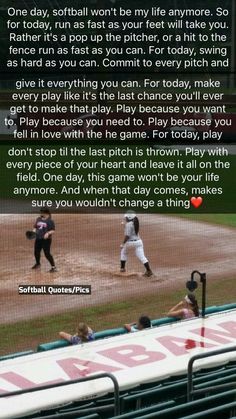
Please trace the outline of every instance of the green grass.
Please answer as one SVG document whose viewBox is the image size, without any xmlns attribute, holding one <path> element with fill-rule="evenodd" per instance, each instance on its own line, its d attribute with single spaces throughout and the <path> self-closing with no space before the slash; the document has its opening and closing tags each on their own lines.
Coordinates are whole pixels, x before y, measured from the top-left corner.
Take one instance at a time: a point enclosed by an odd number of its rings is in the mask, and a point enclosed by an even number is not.
<svg viewBox="0 0 236 419">
<path fill-rule="evenodd" d="M 197 221 L 201 221 L 208 222 L 212 224 L 222 225 L 230 227 L 236 227 L 236 214 L 196 214 L 198 215 L 192 214 L 184 214 L 182 215 L 178 214 L 178 216 L 179 216 Z"/>
<path fill-rule="evenodd" d="M 135 321 L 142 313 L 148 315 L 153 319 L 166 316 L 166 312 L 175 304 L 180 301 L 187 292 L 184 286 L 173 284 L 173 289 L 166 290 L 163 286 L 154 293 L 131 298 L 117 302 L 86 308 L 82 310 L 73 310 L 53 315 L 40 317 L 26 322 L 19 322 L 12 324 L 0 325 L 1 355 L 31 349 L 36 349 L 39 344 L 59 339 L 58 338 L 58 332 L 62 330 L 74 333 L 76 328 L 76 324 L 78 320 L 87 322 L 95 331 L 122 326 L 125 323 Z M 208 282 L 207 287 L 207 306 L 231 303 L 236 302 L 236 295 L 235 278 L 224 280 L 220 279 Z M 201 287 L 199 286 L 196 295 L 200 303 L 201 300 Z"/>
</svg>

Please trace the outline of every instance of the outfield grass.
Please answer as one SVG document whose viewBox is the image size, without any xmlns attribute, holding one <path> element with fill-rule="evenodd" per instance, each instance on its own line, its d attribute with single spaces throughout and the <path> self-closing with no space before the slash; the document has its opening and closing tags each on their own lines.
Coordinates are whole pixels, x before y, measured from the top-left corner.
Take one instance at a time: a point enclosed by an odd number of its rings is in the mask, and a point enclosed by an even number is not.
<svg viewBox="0 0 236 419">
<path fill-rule="evenodd" d="M 103 330 L 108 328 L 119 327 L 128 322 L 136 321 L 139 315 L 143 313 L 149 315 L 152 319 L 166 316 L 168 309 L 181 300 L 186 293 L 184 285 L 177 285 L 173 284 L 173 289 L 166 289 L 162 287 L 154 293 L 137 297 L 130 298 L 122 301 L 86 308 L 82 310 L 73 310 L 54 315 L 41 317 L 25 322 L 21 322 L 0 326 L 1 355 L 29 349 L 36 349 L 39 344 L 59 339 L 58 338 L 58 332 L 62 330 L 74 333 L 76 326 L 78 320 L 87 322 L 95 331 Z M 207 285 L 207 306 L 231 303 L 236 302 L 236 295 L 235 278 L 223 280 L 219 279 L 214 281 L 210 281 Z M 201 286 L 196 293 L 199 303 L 201 300 Z"/>
</svg>

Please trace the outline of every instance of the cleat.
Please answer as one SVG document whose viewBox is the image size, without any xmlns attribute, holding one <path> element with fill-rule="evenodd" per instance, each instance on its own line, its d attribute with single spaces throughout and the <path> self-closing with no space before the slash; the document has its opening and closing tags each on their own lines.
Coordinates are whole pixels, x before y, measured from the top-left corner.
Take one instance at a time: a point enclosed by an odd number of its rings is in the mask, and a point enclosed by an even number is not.
<svg viewBox="0 0 236 419">
<path fill-rule="evenodd" d="M 31 269 L 35 270 L 40 268 L 41 266 L 42 265 L 35 263 L 37 264 L 33 265 Z"/>
<path fill-rule="evenodd" d="M 57 272 L 57 268 L 56 267 L 52 267 L 49 271 L 51 273 Z"/>
<path fill-rule="evenodd" d="M 121 274 L 122 272 L 126 272 L 126 269 L 125 268 L 121 268 L 120 270 Z"/>
<path fill-rule="evenodd" d="M 143 275 L 143 276 L 148 277 L 152 276 L 153 274 L 153 272 L 151 271 L 146 271 Z"/>
</svg>

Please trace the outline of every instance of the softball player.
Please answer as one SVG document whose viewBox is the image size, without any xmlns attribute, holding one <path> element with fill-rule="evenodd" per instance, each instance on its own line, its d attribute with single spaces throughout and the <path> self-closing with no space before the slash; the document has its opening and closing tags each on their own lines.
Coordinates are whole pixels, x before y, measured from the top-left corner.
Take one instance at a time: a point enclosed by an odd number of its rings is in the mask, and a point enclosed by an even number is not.
<svg viewBox="0 0 236 419">
<path fill-rule="evenodd" d="M 139 235 L 139 221 L 137 217 L 136 217 L 134 213 L 125 213 L 124 217 L 126 221 L 124 239 L 123 243 L 121 245 L 121 261 L 120 272 L 124 272 L 126 271 L 125 267 L 127 259 L 128 249 L 134 249 L 137 257 L 144 265 L 146 269 L 144 276 L 150 277 L 153 274 L 149 265 L 148 259 L 146 257 L 144 253 L 143 243 Z"/>
<path fill-rule="evenodd" d="M 50 249 L 52 241 L 52 236 L 55 230 L 55 226 L 54 222 L 51 218 L 51 214 L 48 208 L 43 207 L 40 211 L 41 215 L 37 219 L 34 225 L 34 230 L 36 234 L 35 244 L 34 249 L 34 253 L 36 262 L 31 269 L 37 269 L 41 267 L 40 262 L 41 250 L 43 249 L 46 258 L 49 262 L 51 266 L 50 273 L 56 272 L 56 268 L 53 257 L 50 252 Z"/>
</svg>

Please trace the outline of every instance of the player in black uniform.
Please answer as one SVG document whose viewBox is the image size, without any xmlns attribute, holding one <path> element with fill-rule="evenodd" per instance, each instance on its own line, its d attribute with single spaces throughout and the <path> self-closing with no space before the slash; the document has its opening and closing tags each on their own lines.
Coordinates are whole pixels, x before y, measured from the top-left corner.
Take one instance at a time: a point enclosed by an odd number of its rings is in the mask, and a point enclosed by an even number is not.
<svg viewBox="0 0 236 419">
<path fill-rule="evenodd" d="M 50 249 L 52 241 L 52 236 L 55 231 L 55 226 L 54 222 L 51 218 L 51 214 L 48 208 L 45 207 L 40 209 L 40 217 L 37 218 L 34 227 L 34 231 L 36 232 L 36 236 L 34 249 L 34 253 L 36 262 L 31 269 L 39 269 L 41 265 L 40 266 L 40 262 L 41 250 L 43 249 L 46 258 L 49 262 L 51 266 L 50 272 L 52 273 L 57 271 L 53 257 L 50 252 Z"/>
</svg>

